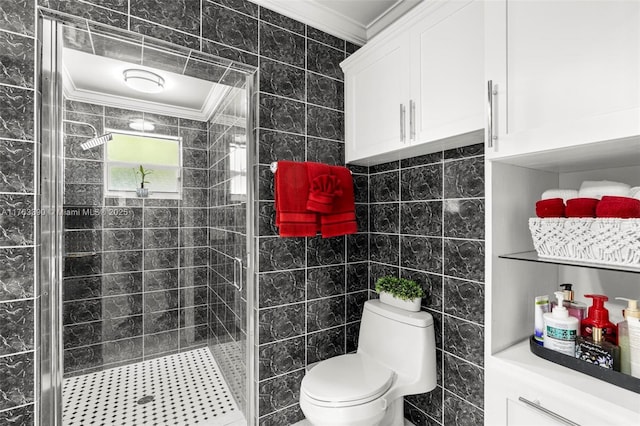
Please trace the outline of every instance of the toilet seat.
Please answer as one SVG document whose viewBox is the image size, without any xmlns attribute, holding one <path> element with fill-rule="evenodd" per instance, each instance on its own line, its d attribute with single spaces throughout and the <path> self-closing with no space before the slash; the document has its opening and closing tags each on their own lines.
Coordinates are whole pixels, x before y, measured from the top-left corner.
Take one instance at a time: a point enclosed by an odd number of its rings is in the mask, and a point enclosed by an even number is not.
<svg viewBox="0 0 640 426">
<path fill-rule="evenodd" d="M 358 405 L 374 400 L 386 392 L 392 384 L 395 374 L 390 370 L 364 354 L 349 354 L 331 358 L 321 362 L 307 373 L 302 381 L 301 390 L 309 399 L 313 400 L 313 404 L 321 406 L 340 407 Z"/>
</svg>

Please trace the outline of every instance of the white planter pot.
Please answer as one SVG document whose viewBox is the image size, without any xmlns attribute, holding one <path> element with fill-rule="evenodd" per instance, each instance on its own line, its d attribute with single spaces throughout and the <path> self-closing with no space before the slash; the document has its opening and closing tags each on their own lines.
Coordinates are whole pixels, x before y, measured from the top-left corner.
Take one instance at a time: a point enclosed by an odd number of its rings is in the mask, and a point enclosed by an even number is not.
<svg viewBox="0 0 640 426">
<path fill-rule="evenodd" d="M 420 311 L 421 298 L 417 298 L 409 300 L 404 300 L 394 297 L 391 293 L 385 292 L 380 292 L 380 302 L 409 311 L 415 312 Z"/>
<path fill-rule="evenodd" d="M 148 188 L 137 188 L 136 191 L 137 196 L 143 198 L 148 197 L 149 193 L 149 192 Z"/>
</svg>

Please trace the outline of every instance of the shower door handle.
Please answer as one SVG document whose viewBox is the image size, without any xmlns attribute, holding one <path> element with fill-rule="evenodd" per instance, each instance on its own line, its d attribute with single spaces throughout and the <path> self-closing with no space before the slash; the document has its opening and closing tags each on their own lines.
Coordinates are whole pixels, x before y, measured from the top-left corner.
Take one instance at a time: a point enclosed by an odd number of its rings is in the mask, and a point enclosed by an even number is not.
<svg viewBox="0 0 640 426">
<path fill-rule="evenodd" d="M 243 272 L 243 266 L 242 259 L 237 257 L 235 257 L 234 259 L 233 257 L 234 263 L 234 282 L 233 284 L 239 292 L 242 292 L 243 286 L 242 274 Z M 236 276 L 236 265 L 238 269 L 238 273 Z"/>
</svg>

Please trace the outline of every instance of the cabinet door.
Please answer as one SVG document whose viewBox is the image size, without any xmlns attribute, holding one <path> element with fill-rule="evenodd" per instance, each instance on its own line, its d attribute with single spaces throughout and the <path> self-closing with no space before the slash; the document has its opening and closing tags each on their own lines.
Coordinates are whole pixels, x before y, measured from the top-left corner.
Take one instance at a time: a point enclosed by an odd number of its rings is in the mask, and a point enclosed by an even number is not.
<svg viewBox="0 0 640 426">
<path fill-rule="evenodd" d="M 396 150 L 405 146 L 408 136 L 407 119 L 409 111 L 408 98 L 409 73 L 408 64 L 408 46 L 406 34 L 386 42 L 368 53 L 358 64 L 345 71 L 345 98 L 346 138 L 345 155 L 348 162 Z"/>
<path fill-rule="evenodd" d="M 515 401 L 511 399 L 507 399 L 507 426 L 552 426 L 565 425 L 568 423 L 563 423 L 556 420 L 531 407 L 530 407 L 519 401 Z"/>
<path fill-rule="evenodd" d="M 437 140 L 484 128 L 484 40 L 483 1 L 452 1 L 422 23 L 418 24 L 412 29 L 411 40 L 413 44 L 411 49 L 412 65 L 411 101 L 415 102 L 415 135 L 411 143 L 420 143 Z"/>
<path fill-rule="evenodd" d="M 640 133 L 640 1 L 592 1 L 572 0 L 554 1 L 494 0 L 486 3 L 486 40 L 487 60 L 486 77 L 497 86 L 494 101 L 494 118 L 495 152 L 488 152 L 489 158 L 578 145 L 585 143 L 631 136 Z"/>
</svg>

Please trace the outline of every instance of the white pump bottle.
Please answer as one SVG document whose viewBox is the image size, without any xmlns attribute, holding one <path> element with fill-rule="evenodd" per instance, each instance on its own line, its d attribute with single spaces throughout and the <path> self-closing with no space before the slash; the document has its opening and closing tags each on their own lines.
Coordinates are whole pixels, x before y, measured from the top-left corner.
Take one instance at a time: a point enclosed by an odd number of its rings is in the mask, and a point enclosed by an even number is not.
<svg viewBox="0 0 640 426">
<path fill-rule="evenodd" d="M 568 310 L 563 306 L 564 294 L 561 290 L 554 293 L 557 299 L 557 304 L 550 313 L 545 313 L 543 316 L 545 325 L 544 328 L 544 347 L 553 350 L 563 353 L 570 356 L 575 356 L 575 343 L 576 337 L 579 333 L 580 324 L 578 319 L 569 315 Z"/>
</svg>

